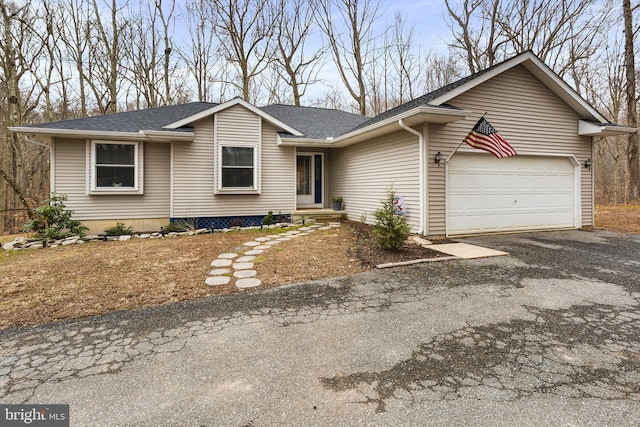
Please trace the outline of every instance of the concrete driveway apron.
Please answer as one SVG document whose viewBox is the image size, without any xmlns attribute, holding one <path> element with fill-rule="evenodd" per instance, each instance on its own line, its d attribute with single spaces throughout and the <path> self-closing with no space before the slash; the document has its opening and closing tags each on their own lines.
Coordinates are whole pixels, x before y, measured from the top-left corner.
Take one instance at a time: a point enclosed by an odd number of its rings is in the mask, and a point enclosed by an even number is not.
<svg viewBox="0 0 640 427">
<path fill-rule="evenodd" d="M 228 425 L 639 425 L 640 417 L 640 236 L 599 232 L 569 231 L 472 238 L 463 241 L 506 252 L 511 256 L 466 260 L 455 260 L 374 271 L 346 277 L 237 294 L 57 324 L 0 331 L 0 403 L 69 403 L 71 425 L 178 425 L 183 426 Z"/>
</svg>

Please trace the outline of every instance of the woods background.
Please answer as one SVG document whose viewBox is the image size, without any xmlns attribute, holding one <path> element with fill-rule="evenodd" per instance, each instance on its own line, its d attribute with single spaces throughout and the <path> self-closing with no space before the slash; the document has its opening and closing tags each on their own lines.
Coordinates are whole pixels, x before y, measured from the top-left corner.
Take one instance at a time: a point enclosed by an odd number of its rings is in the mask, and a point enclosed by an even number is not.
<svg viewBox="0 0 640 427">
<path fill-rule="evenodd" d="M 11 133 L 8 127 L 194 101 L 222 102 L 238 95 L 256 105 L 278 103 L 336 108 L 372 116 L 526 50 L 531 50 L 613 122 L 637 127 L 637 78 L 635 63 L 638 4 L 627 0 L 444 0 L 443 15 L 434 18 L 447 22 L 448 34 L 438 34 L 447 48 L 431 46 L 425 42 L 425 21 L 433 2 L 424 1 L 424 16 L 408 16 L 402 2 L 392 3 L 369 0 L 134 0 L 58 0 L 0 1 L 0 232 L 17 231 L 49 194 L 49 149 L 45 144 Z M 627 203 L 640 201 L 640 165 L 637 135 L 597 139 L 595 149 L 596 203 Z M 541 122 L 539 132 L 546 132 Z"/>
</svg>

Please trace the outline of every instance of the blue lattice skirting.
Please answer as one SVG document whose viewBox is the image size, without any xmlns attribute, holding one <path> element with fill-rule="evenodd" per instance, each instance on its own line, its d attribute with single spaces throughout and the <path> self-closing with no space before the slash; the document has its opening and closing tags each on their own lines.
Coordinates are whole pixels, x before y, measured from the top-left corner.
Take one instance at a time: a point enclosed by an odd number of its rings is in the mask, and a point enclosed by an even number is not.
<svg viewBox="0 0 640 427">
<path fill-rule="evenodd" d="M 207 228 L 212 230 L 219 229 L 229 228 L 233 226 L 247 227 L 256 226 L 260 226 L 266 214 L 265 215 L 255 216 L 237 216 L 215 217 L 180 218 L 171 218 L 170 223 L 185 223 L 197 229 Z M 281 215 L 278 219 L 278 215 L 274 215 L 277 222 L 290 222 L 290 215 Z"/>
</svg>

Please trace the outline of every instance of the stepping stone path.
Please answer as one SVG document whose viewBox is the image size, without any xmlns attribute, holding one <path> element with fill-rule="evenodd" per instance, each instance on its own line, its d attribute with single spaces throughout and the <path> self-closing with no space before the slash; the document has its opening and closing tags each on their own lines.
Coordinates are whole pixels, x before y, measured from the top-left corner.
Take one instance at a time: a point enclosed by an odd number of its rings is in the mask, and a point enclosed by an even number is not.
<svg viewBox="0 0 640 427">
<path fill-rule="evenodd" d="M 256 287 L 262 283 L 260 279 L 256 278 L 257 272 L 253 269 L 256 256 L 262 255 L 266 251 L 283 242 L 306 236 L 318 230 L 328 230 L 332 228 L 340 227 L 340 223 L 336 222 L 332 222 L 325 224 L 316 224 L 301 227 L 296 230 L 292 230 L 278 234 L 255 238 L 254 240 L 243 243 L 242 248 L 237 250 L 238 253 L 223 253 L 210 263 L 212 268 L 209 272 L 205 282 L 208 286 L 218 286 L 225 285 L 234 281 L 235 286 L 240 289 L 244 289 Z"/>
</svg>

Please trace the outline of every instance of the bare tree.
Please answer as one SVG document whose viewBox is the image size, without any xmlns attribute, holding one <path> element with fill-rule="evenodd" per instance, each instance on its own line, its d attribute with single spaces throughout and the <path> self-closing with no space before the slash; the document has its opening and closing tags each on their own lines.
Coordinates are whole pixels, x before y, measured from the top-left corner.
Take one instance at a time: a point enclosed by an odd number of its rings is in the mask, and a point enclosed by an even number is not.
<svg viewBox="0 0 640 427">
<path fill-rule="evenodd" d="M 61 20 L 62 25 L 57 28 L 61 35 L 60 39 L 64 45 L 66 57 L 61 58 L 61 60 L 69 60 L 73 65 L 73 71 L 77 81 L 76 89 L 80 106 L 80 116 L 86 116 L 88 111 L 88 99 L 86 91 L 86 79 L 87 73 L 85 67 L 87 63 L 86 58 L 88 54 L 89 40 L 91 36 L 91 26 L 89 18 L 91 12 L 89 3 L 86 3 L 82 0 L 61 0 L 61 11 L 67 18 Z"/>
<path fill-rule="evenodd" d="M 94 25 L 90 34 L 90 51 L 88 64 L 87 83 L 94 93 L 100 113 L 117 112 L 118 93 L 121 82 L 121 74 L 122 60 L 124 56 L 122 34 L 128 23 L 122 12 L 125 6 L 118 7 L 116 0 L 111 0 L 110 4 L 104 3 L 106 9 L 102 10 L 98 0 L 92 0 L 93 15 L 90 20 Z M 103 20 L 104 15 L 108 16 L 108 21 Z"/>
<path fill-rule="evenodd" d="M 450 0 L 445 0 L 450 19 L 449 24 L 455 41 L 449 45 L 464 56 L 470 72 L 473 73 L 488 67 L 513 55 L 530 49 L 560 75 L 564 76 L 571 63 L 588 59 L 604 44 L 606 28 L 610 18 L 610 9 L 606 7 L 598 7 L 597 0 L 529 0 L 518 2 L 502 0 L 463 0 L 460 10 L 453 7 Z"/>
<path fill-rule="evenodd" d="M 503 47 L 504 41 L 500 42 L 496 41 L 498 31 L 497 16 L 500 0 L 464 0 L 461 4 L 461 10 L 455 9 L 451 4 L 451 0 L 444 0 L 450 19 L 448 24 L 455 40 L 449 45 L 454 49 L 460 51 L 470 72 L 474 73 L 490 66 L 495 62 L 499 52 Z"/>
<path fill-rule="evenodd" d="M 637 104 L 638 100 L 637 96 L 634 39 L 635 29 L 633 23 L 633 12 L 640 6 L 631 7 L 630 0 L 623 0 L 622 5 L 623 14 L 625 43 L 624 42 L 625 76 L 627 122 L 630 127 L 637 127 L 638 123 L 637 116 Z M 628 196 L 631 201 L 640 201 L 640 142 L 637 132 L 628 135 L 628 152 L 627 157 L 629 172 L 629 187 Z"/>
<path fill-rule="evenodd" d="M 186 46 L 179 47 L 179 55 L 187 66 L 191 75 L 195 81 L 197 100 L 201 102 L 210 101 L 213 76 L 213 66 L 215 62 L 215 36 L 210 24 L 204 3 L 200 0 L 200 2 L 193 4 L 187 4 L 185 8 L 182 12 L 190 39 Z"/>
<path fill-rule="evenodd" d="M 327 42 L 343 84 L 356 103 L 358 111 L 363 115 L 367 113 L 367 75 L 369 67 L 373 67 L 376 59 L 376 48 L 375 44 L 377 36 L 374 32 L 374 26 L 380 15 L 379 0 L 319 0 L 316 6 L 315 15 L 318 24 L 327 38 Z"/>
<path fill-rule="evenodd" d="M 252 86 L 254 78 L 267 69 L 272 57 L 272 52 L 269 43 L 273 35 L 273 18 L 270 13 L 272 9 L 267 1 L 256 2 L 249 0 L 210 0 L 210 21 L 215 34 L 219 41 L 218 48 L 225 59 L 234 66 L 237 72 L 237 79 L 223 79 L 223 83 L 230 83 L 239 89 L 243 99 L 250 102 L 255 101 L 252 97 Z"/>
<path fill-rule="evenodd" d="M 442 54 L 434 52 L 428 52 L 425 56 L 422 71 L 425 75 L 424 82 L 424 92 L 430 92 L 449 84 L 461 78 L 462 76 L 463 67 L 455 56 Z"/>
<path fill-rule="evenodd" d="M 2 157 L 0 159 L 0 175 L 6 184 L 3 191 L 4 199 L 3 213 L 15 213 L 20 205 L 30 219 L 33 215 L 30 200 L 33 196 L 32 187 L 32 170 L 30 153 L 24 141 L 7 128 L 23 124 L 40 102 L 41 94 L 32 69 L 33 65 L 30 55 L 38 59 L 44 48 L 35 35 L 37 23 L 37 16 L 29 3 L 20 6 L 0 0 L 0 27 L 2 31 L 0 38 L 0 68 L 2 72 L 0 83 L 6 104 L 2 105 L 3 121 Z M 15 217 L 3 215 L 2 226 L 15 227 Z"/>
<path fill-rule="evenodd" d="M 276 22 L 276 54 L 273 59 L 277 65 L 276 71 L 280 77 L 286 81 L 291 90 L 294 104 L 299 106 L 308 86 L 317 82 L 317 76 L 323 55 L 323 49 L 318 49 L 311 55 L 305 54 L 305 45 L 312 30 L 313 20 L 313 6 L 306 0 L 278 0 L 274 3 Z"/>
</svg>

